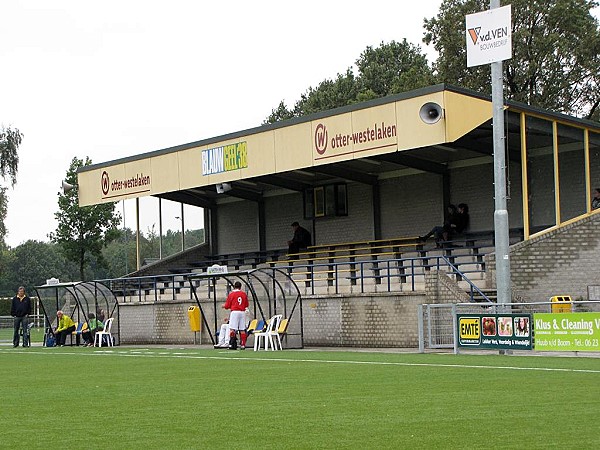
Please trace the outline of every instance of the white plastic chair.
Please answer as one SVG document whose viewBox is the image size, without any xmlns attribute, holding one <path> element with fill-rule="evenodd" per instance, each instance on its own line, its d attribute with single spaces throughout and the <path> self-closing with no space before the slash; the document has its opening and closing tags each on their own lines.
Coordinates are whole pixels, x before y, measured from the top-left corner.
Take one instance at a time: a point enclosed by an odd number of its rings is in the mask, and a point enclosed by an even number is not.
<svg viewBox="0 0 600 450">
<path fill-rule="evenodd" d="M 264 342 L 265 350 L 268 350 L 270 345 L 273 351 L 276 350 L 276 345 L 273 340 L 273 336 L 277 335 L 277 331 L 279 327 L 280 323 L 282 319 L 282 315 L 275 315 L 270 319 L 265 331 L 263 332 L 254 333 L 255 338 L 254 345 L 254 351 L 258 351 L 260 348 L 260 344 L 261 338 L 264 338 Z"/>
<path fill-rule="evenodd" d="M 102 347 L 102 339 L 105 335 L 107 338 L 107 345 L 111 347 L 113 346 L 113 341 L 111 331 L 113 320 L 115 318 L 110 318 L 106 320 L 103 331 L 97 331 L 94 337 L 94 347 L 96 346 L 96 342 L 98 342 L 98 347 Z"/>
<path fill-rule="evenodd" d="M 282 319 L 278 328 L 273 330 L 273 334 L 277 339 L 278 349 L 282 351 L 282 345 L 281 336 L 282 336 L 287 333 L 287 328 L 289 323 L 289 319 L 285 318 L 287 319 Z"/>
</svg>

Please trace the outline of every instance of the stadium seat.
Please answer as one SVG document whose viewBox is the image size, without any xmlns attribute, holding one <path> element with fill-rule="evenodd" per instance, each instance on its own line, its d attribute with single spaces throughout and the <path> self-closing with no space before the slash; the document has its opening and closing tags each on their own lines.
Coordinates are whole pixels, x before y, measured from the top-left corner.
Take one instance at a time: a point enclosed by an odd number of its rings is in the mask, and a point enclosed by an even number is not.
<svg viewBox="0 0 600 450">
<path fill-rule="evenodd" d="M 76 326 L 76 330 L 71 333 L 70 338 L 70 345 L 73 346 L 73 336 L 74 338 L 75 336 L 77 345 L 79 345 L 80 341 L 80 337 L 83 332 L 88 329 L 87 322 L 78 322 Z"/>
<path fill-rule="evenodd" d="M 104 329 L 101 331 L 97 331 L 94 337 L 94 348 L 97 342 L 99 347 L 103 346 L 102 345 L 102 340 L 105 335 L 106 337 L 108 347 L 109 346 L 113 346 L 113 340 L 111 332 L 112 325 L 114 318 L 110 317 L 112 318 L 107 319 L 104 325 Z"/>
<path fill-rule="evenodd" d="M 254 345 L 254 351 L 259 351 L 261 338 L 264 338 L 265 346 L 265 350 L 268 350 L 270 344 L 272 350 L 276 350 L 273 338 L 276 335 L 282 319 L 282 315 L 275 315 L 269 319 L 267 327 L 265 331 L 261 332 L 254 333 L 255 338 Z"/>
<path fill-rule="evenodd" d="M 253 319 L 250 323 L 247 329 L 247 333 L 250 334 L 251 334 L 256 330 L 258 323 L 258 319 Z"/>
</svg>

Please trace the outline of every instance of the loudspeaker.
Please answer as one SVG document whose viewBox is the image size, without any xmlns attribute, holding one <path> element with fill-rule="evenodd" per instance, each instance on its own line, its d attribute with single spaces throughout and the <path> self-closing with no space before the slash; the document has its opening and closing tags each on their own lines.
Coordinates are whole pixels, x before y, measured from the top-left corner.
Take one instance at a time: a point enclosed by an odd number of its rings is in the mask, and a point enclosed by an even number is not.
<svg viewBox="0 0 600 450">
<path fill-rule="evenodd" d="M 63 180 L 62 183 L 61 187 L 63 192 L 63 194 L 65 194 L 71 190 L 73 189 L 74 185 L 72 185 Z"/>
<path fill-rule="evenodd" d="M 422 121 L 428 124 L 434 124 L 438 122 L 443 116 L 444 112 L 442 108 L 438 103 L 429 102 L 420 107 L 419 115 Z"/>
<path fill-rule="evenodd" d="M 218 194 L 222 194 L 226 192 L 231 190 L 232 188 L 230 184 L 231 183 L 218 183 L 220 184 L 216 184 L 216 191 Z"/>
</svg>

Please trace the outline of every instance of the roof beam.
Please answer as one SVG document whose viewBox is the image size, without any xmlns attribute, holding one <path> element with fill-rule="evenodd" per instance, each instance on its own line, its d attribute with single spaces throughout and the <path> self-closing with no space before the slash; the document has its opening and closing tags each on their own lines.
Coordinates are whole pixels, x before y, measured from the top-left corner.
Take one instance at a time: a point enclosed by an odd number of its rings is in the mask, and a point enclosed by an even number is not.
<svg viewBox="0 0 600 450">
<path fill-rule="evenodd" d="M 155 195 L 155 197 L 191 205 L 208 209 L 215 207 L 215 202 L 209 198 L 196 195 L 188 191 L 178 191 L 176 192 L 171 192 Z"/>
<path fill-rule="evenodd" d="M 253 178 L 250 180 L 257 182 L 291 190 L 301 192 L 311 188 L 312 186 L 308 184 L 282 176 L 274 175 L 266 175 Z"/>
<path fill-rule="evenodd" d="M 446 165 L 404 154 L 401 152 L 395 152 L 376 156 L 375 159 L 405 166 L 426 172 L 440 174 L 444 174 L 448 171 Z"/>
<path fill-rule="evenodd" d="M 328 164 L 330 165 L 321 165 L 303 169 L 306 171 L 311 171 L 356 182 L 373 186 L 377 184 L 378 178 L 377 176 L 349 169 L 341 165 Z"/>
</svg>

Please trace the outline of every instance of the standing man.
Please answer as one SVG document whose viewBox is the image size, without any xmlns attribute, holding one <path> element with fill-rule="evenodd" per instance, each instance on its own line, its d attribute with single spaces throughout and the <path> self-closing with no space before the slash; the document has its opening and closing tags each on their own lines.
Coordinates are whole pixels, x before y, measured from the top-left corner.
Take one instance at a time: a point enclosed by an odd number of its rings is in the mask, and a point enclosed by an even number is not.
<svg viewBox="0 0 600 450">
<path fill-rule="evenodd" d="M 58 325 L 55 331 L 56 341 L 56 345 L 59 346 L 64 347 L 66 340 L 67 335 L 71 334 L 76 328 L 75 322 L 68 316 L 60 310 L 57 311 Z"/>
<path fill-rule="evenodd" d="M 288 241 L 288 253 L 291 254 L 299 253 L 300 250 L 304 250 L 311 245 L 311 235 L 309 231 L 299 225 L 300 224 L 296 221 L 291 224 L 294 232 L 292 240 Z"/>
<path fill-rule="evenodd" d="M 30 347 L 29 336 L 29 331 L 28 327 L 29 323 L 29 316 L 31 313 L 31 299 L 26 295 L 24 286 L 19 286 L 17 294 L 12 300 L 11 309 L 11 315 L 14 319 L 14 324 L 13 347 L 19 347 L 19 329 L 22 328 L 23 338 L 23 347 Z"/>
<path fill-rule="evenodd" d="M 237 347 L 236 332 L 240 332 L 240 338 L 241 344 L 240 349 L 245 349 L 246 341 L 247 337 L 246 332 L 246 311 L 249 306 L 248 298 L 245 292 L 241 290 L 241 282 L 237 281 L 234 284 L 234 288 L 229 294 L 222 308 L 231 310 L 229 318 L 229 325 L 230 333 L 229 348 L 235 350 Z"/>
</svg>

